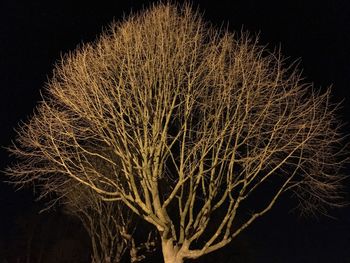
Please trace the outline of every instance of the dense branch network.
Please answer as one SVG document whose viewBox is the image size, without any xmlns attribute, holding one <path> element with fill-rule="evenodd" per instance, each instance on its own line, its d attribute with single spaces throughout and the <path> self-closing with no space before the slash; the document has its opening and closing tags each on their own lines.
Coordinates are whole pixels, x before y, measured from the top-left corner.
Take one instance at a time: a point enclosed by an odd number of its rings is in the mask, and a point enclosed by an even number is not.
<svg viewBox="0 0 350 263">
<path fill-rule="evenodd" d="M 56 180 L 56 174 L 61 174 L 89 188 L 107 201 L 120 200 L 132 211 L 157 228 L 162 240 L 163 254 L 166 262 L 182 262 L 183 258 L 196 258 L 224 246 L 257 218 L 267 212 L 284 191 L 294 189 L 307 210 L 339 203 L 342 176 L 337 173 L 345 160 L 339 121 L 336 116 L 337 105 L 330 104 L 330 89 L 322 93 L 304 81 L 295 66 L 288 66 L 278 51 L 270 52 L 259 45 L 256 40 L 245 34 L 237 35 L 214 29 L 202 21 L 202 17 L 186 6 L 179 7 L 168 4 L 161 4 L 114 25 L 94 43 L 85 45 L 64 57 L 47 86 L 47 94 L 30 120 L 21 126 L 16 146 L 11 150 L 23 160 L 9 170 L 15 181 L 22 183 L 35 181 L 42 182 Z M 235 224 L 238 210 L 256 191 L 270 184 L 267 202 L 246 217 L 241 225 Z M 91 160 L 98 159 L 101 166 Z"/>
</svg>

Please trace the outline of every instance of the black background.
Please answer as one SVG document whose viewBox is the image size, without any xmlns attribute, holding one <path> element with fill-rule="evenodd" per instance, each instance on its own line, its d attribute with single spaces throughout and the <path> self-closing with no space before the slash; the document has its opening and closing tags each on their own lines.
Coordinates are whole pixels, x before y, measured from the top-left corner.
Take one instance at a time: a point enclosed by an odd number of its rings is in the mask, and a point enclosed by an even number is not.
<svg viewBox="0 0 350 263">
<path fill-rule="evenodd" d="M 61 55 L 73 49 L 81 43 L 92 41 L 113 19 L 120 20 L 124 14 L 146 7 L 153 1 L 145 1 L 129 0 L 108 2 L 100 1 L 69 2 L 57 1 L 22 1 L 0 0 L 0 147 L 8 146 L 15 135 L 14 129 L 21 120 L 26 120 L 40 98 L 40 91 L 51 74 L 55 62 L 59 60 Z M 342 109 L 339 113 L 345 122 L 350 121 L 350 94 L 349 90 L 350 76 L 350 4 L 345 0 L 317 1 L 313 0 L 262 1 L 257 0 L 217 1 L 198 1 L 192 1 L 210 22 L 218 26 L 226 25 L 233 31 L 248 30 L 254 34 L 260 34 L 261 43 L 271 48 L 281 45 L 283 54 L 292 60 L 301 58 L 301 65 L 306 78 L 322 89 L 332 85 L 334 101 L 344 100 Z M 293 207 L 293 203 L 286 195 L 277 204 L 271 212 L 253 225 L 231 246 L 224 251 L 229 252 L 223 262 L 301 262 L 350 262 L 350 207 L 329 212 L 337 219 L 326 217 L 299 219 L 296 213 L 289 212 Z M 0 182 L 0 260 L 15 258 L 22 248 L 19 244 L 21 237 L 19 229 L 21 224 L 32 224 L 29 218 L 35 216 L 42 205 L 34 202 L 34 196 L 31 190 L 14 191 L 13 186 Z M 75 235 L 67 225 L 74 225 L 75 223 L 57 211 L 40 214 L 40 222 L 52 221 L 51 233 L 65 231 L 76 239 L 83 238 L 83 234 Z M 11 160 L 3 147 L 0 151 L 0 169 L 3 170 Z M 212 262 L 225 252 L 220 251 L 206 260 Z M 344 132 L 350 133 L 349 125 L 345 125 Z M 1 181 L 7 178 L 1 175 Z M 82 231 L 76 226 L 76 232 Z M 349 184 L 346 189 L 350 191 Z"/>
</svg>

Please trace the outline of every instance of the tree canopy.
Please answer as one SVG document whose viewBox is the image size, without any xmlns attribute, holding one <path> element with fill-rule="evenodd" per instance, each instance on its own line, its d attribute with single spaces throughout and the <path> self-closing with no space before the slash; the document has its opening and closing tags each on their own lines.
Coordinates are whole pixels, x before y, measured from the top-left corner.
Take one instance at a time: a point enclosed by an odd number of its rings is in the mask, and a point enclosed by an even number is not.
<svg viewBox="0 0 350 263">
<path fill-rule="evenodd" d="M 34 115 L 20 127 L 17 140 L 11 151 L 21 159 L 7 171 L 13 180 L 21 184 L 32 182 L 39 186 L 49 182 L 63 188 L 67 187 L 68 178 L 98 194 L 103 201 L 122 202 L 130 210 L 155 227 L 159 233 L 165 262 L 182 262 L 187 258 L 197 258 L 225 246 L 238 234 L 271 208 L 282 193 L 292 189 L 299 198 L 303 211 L 309 212 L 340 204 L 342 175 L 338 172 L 346 160 L 346 153 L 340 129 L 341 124 L 336 115 L 338 105 L 330 102 L 330 89 L 322 92 L 306 82 L 296 67 L 287 63 L 278 50 L 271 52 L 259 44 L 257 39 L 246 33 L 231 33 L 204 22 L 201 16 L 187 5 L 159 4 L 130 17 L 119 23 L 115 23 L 93 43 L 83 45 L 65 56 L 57 65 Z M 267 191 L 263 199 L 264 203 L 249 210 L 243 209 L 248 201 L 257 198 L 253 193 L 266 187 Z M 241 220 L 237 222 L 237 214 L 241 214 Z"/>
</svg>

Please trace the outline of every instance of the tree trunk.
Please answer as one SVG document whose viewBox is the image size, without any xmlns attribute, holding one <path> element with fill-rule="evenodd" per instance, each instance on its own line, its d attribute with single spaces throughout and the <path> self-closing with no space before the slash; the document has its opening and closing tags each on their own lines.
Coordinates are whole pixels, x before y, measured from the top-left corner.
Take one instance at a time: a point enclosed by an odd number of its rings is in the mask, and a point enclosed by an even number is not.
<svg viewBox="0 0 350 263">
<path fill-rule="evenodd" d="M 178 247 L 173 245 L 173 241 L 172 239 L 168 239 L 166 240 L 162 240 L 162 251 L 163 255 L 164 263 L 182 263 L 184 262 L 184 258 L 183 257 L 179 251 Z"/>
</svg>

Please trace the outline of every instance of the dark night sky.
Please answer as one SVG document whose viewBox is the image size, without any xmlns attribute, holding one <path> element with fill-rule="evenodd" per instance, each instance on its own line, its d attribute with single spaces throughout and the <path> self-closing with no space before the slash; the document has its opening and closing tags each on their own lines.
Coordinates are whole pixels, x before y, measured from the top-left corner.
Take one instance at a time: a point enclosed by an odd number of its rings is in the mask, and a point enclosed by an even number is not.
<svg viewBox="0 0 350 263">
<path fill-rule="evenodd" d="M 0 146 L 8 146 L 14 135 L 13 128 L 30 114 L 40 97 L 40 90 L 51 73 L 54 63 L 66 52 L 74 49 L 79 43 L 91 41 L 114 19 L 118 20 L 132 9 L 139 10 L 153 1 L 117 0 L 112 2 L 96 1 L 72 2 L 56 1 L 23 1 L 1 0 L 0 7 Z M 345 122 L 350 122 L 350 3 L 346 0 L 333 0 L 325 1 L 307 0 L 265 1 L 253 0 L 201 1 L 192 1 L 201 11 L 205 11 L 205 18 L 218 26 L 228 23 L 230 30 L 241 30 L 242 27 L 254 33 L 260 33 L 261 43 L 271 46 L 281 45 L 283 54 L 294 59 L 301 58 L 301 66 L 304 70 L 304 75 L 318 87 L 334 86 L 333 91 L 335 101 L 345 100 L 340 113 Z M 288 212 L 292 207 L 286 195 L 272 211 L 243 234 L 246 241 L 252 262 L 350 262 L 350 207 L 331 212 L 337 219 L 322 217 L 315 219 L 298 219 L 297 215 Z M 33 206 L 34 198 L 30 191 L 14 191 L 12 187 L 0 181 L 0 244 L 8 240 L 16 229 L 15 217 Z M 10 160 L 5 150 L 0 148 L 0 170 L 4 169 Z M 350 124 L 343 130 L 350 134 Z M 238 253 L 233 246 L 232 253 Z M 6 178 L 1 175 L 1 181 Z M 350 191 L 349 184 L 346 189 Z"/>
</svg>

